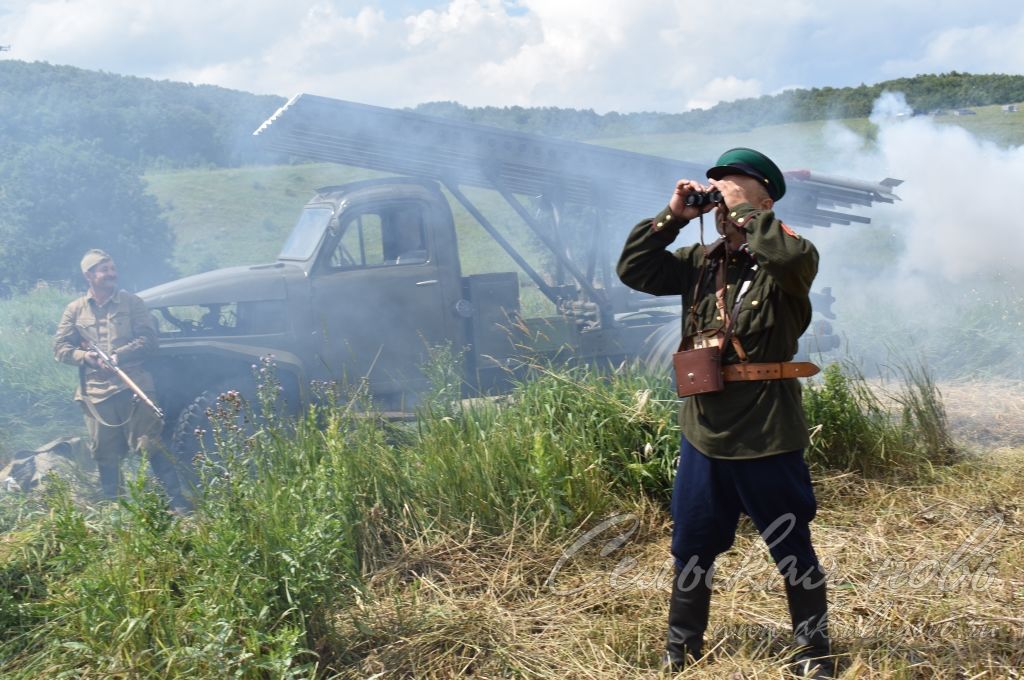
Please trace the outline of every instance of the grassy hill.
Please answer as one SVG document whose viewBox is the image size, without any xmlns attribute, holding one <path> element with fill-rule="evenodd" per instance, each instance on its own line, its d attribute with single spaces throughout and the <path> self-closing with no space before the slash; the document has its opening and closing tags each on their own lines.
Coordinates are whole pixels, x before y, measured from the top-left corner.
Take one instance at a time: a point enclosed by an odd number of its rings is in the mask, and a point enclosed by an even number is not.
<svg viewBox="0 0 1024 680">
<path fill-rule="evenodd" d="M 771 156 L 785 169 L 830 167 L 830 172 L 840 173 L 841 169 L 833 168 L 827 141 L 831 127 L 837 124 L 844 126 L 862 138 L 866 148 L 870 148 L 878 128 L 865 117 L 830 121 L 820 120 L 762 126 L 748 130 L 714 134 L 702 132 L 670 133 L 614 138 L 601 138 L 597 143 L 638 152 L 690 160 L 713 160 L 722 149 L 732 146 L 745 146 L 762 149 Z M 1001 146 L 1024 146 L 1024 113 L 1007 113 L 998 105 L 971 108 L 976 114 L 958 116 L 948 112 L 932 117 L 936 124 L 961 127 L 980 139 L 990 141 Z"/>
</svg>

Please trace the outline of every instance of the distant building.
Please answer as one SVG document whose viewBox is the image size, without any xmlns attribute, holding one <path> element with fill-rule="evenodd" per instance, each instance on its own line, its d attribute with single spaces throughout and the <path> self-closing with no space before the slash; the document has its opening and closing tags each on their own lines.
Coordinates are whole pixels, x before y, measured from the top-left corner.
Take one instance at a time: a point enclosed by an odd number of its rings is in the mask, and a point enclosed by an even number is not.
<svg viewBox="0 0 1024 680">
<path fill-rule="evenodd" d="M 959 116 L 976 115 L 976 112 L 974 110 L 966 108 L 959 108 L 961 109 L 956 109 L 951 112 L 955 116 Z"/>
<path fill-rule="evenodd" d="M 1002 110 L 1007 113 L 1015 113 L 1019 111 L 1019 107 L 1018 104 L 1007 104 L 1002 106 Z"/>
</svg>

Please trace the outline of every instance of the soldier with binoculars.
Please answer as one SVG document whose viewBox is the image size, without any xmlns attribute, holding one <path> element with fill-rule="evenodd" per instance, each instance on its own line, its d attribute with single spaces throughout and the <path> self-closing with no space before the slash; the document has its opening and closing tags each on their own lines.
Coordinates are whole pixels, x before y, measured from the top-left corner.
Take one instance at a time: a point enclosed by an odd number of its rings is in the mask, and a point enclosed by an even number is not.
<svg viewBox="0 0 1024 680">
<path fill-rule="evenodd" d="M 816 512 L 816 501 L 803 451 L 809 442 L 798 379 L 817 372 L 813 364 L 793 361 L 799 338 L 811 321 L 810 287 L 819 267 L 816 247 L 777 219 L 772 207 L 787 191 L 782 171 L 766 156 L 749 148 L 727 150 L 707 172 L 708 184 L 686 179 L 678 181 L 667 208 L 653 219 L 645 219 L 632 228 L 616 270 L 626 286 L 654 295 L 683 295 L 683 343 L 673 359 L 680 402 L 681 447 L 671 504 L 673 523 L 672 553 L 675 564 L 664 667 L 675 672 L 703 654 L 703 636 L 709 620 L 712 575 L 716 557 L 732 546 L 740 513 L 748 515 L 761 533 L 784 580 L 797 649 L 794 660 L 797 672 L 807 677 L 830 678 L 834 673 L 827 622 L 826 578 L 811 543 L 810 523 Z M 685 225 L 713 210 L 720 239 L 708 247 L 700 243 L 675 250 L 668 249 Z"/>
</svg>

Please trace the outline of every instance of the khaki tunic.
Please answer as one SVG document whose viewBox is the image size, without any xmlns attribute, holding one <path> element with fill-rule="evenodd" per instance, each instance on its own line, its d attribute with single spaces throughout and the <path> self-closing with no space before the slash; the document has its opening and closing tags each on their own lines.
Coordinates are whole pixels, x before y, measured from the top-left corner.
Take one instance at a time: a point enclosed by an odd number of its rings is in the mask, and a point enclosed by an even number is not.
<svg viewBox="0 0 1024 680">
<path fill-rule="evenodd" d="M 746 231 L 749 250 L 759 266 L 734 321 L 735 332 L 751 362 L 775 362 L 792 360 L 798 348 L 798 340 L 811 322 L 810 286 L 817 272 L 818 254 L 813 245 L 777 220 L 773 211 L 758 210 L 747 203 L 731 210 L 730 221 Z M 802 449 L 809 441 L 799 382 L 795 379 L 727 382 L 724 391 L 686 398 L 680 404 L 679 421 L 684 437 L 700 451 L 715 458 L 756 458 Z M 673 251 L 667 249 L 687 222 L 675 217 L 667 209 L 652 220 L 644 220 L 633 228 L 622 251 L 617 270 L 622 281 L 631 288 L 655 295 L 683 295 L 683 334 L 696 330 L 688 327 L 689 307 L 693 301 L 696 279 L 706 253 L 700 243 Z M 705 281 L 697 297 L 697 319 L 703 329 L 721 329 L 724 325 L 715 304 L 714 276 Z M 749 270 L 749 256 L 743 252 L 726 255 L 726 309 L 732 313 L 739 283 Z M 723 362 L 728 364 L 740 362 L 731 346 L 723 349 Z"/>
<path fill-rule="evenodd" d="M 142 366 L 142 362 L 157 346 L 157 331 L 155 322 L 141 298 L 122 289 L 100 306 L 90 293 L 72 302 L 65 308 L 56 333 L 54 352 L 56 360 L 80 367 L 81 381 L 74 398 L 82 403 L 86 426 L 90 436 L 90 447 L 97 462 L 122 460 L 129 452 L 158 446 L 162 422 L 151 409 L 134 401 L 129 388 L 114 373 L 93 367 L 85 363 L 86 349 L 82 348 L 82 341 L 94 342 L 109 355 L 116 353 L 119 367 L 151 398 L 155 398 L 152 377 Z"/>
<path fill-rule="evenodd" d="M 90 292 L 68 304 L 63 313 L 55 335 L 54 355 L 57 361 L 84 368 L 83 382 L 85 389 L 84 395 L 80 386 L 75 395 L 76 400 L 87 398 L 95 404 L 129 388 L 112 373 L 85 364 L 87 350 L 82 347 L 82 341 L 94 342 L 108 354 L 117 354 L 118 366 L 148 394 L 153 388 L 152 378 L 142 367 L 142 362 L 156 349 L 158 342 L 156 324 L 143 300 L 135 295 L 121 289 L 102 305 L 98 305 Z"/>
</svg>

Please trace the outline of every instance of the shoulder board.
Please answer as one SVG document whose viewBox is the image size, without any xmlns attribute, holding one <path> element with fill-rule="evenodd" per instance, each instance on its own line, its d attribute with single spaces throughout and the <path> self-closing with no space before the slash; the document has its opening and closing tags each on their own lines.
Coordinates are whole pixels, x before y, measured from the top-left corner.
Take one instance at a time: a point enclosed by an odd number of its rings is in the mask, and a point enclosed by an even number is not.
<svg viewBox="0 0 1024 680">
<path fill-rule="evenodd" d="M 780 221 L 780 225 L 783 231 L 788 235 L 794 238 L 800 239 L 800 237 L 797 233 L 792 230 L 789 226 L 784 223 Z"/>
</svg>

